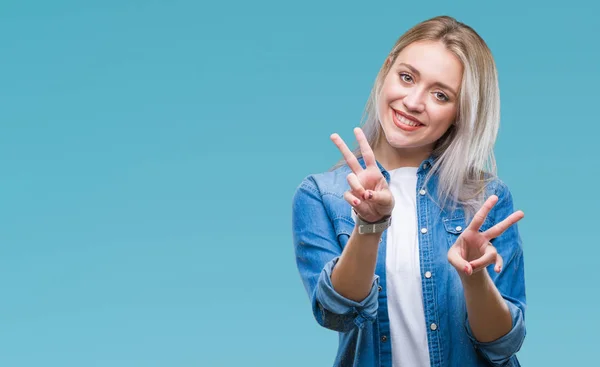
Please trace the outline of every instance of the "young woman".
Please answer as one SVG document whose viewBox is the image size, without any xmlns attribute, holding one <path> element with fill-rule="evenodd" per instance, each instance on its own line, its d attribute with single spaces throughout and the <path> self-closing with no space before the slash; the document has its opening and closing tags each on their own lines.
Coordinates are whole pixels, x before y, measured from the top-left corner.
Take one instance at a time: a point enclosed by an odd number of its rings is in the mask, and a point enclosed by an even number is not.
<svg viewBox="0 0 600 367">
<path fill-rule="evenodd" d="M 522 244 L 516 223 L 525 216 L 522 211 L 514 211 L 510 190 L 497 178 L 493 149 L 499 125 L 499 93 L 496 68 L 490 50 L 474 30 L 450 17 L 431 18 L 415 26 L 399 38 L 379 71 L 367 106 L 363 128 L 353 129 L 359 146 L 353 153 L 336 133 L 330 137 L 344 157 L 330 171 L 306 176 L 293 197 L 293 239 L 298 269 L 311 301 L 314 316 L 320 325 L 339 332 L 339 347 L 334 366 L 410 366 L 520 366 L 516 356 L 525 338 L 524 312 L 526 308 Z"/>
</svg>

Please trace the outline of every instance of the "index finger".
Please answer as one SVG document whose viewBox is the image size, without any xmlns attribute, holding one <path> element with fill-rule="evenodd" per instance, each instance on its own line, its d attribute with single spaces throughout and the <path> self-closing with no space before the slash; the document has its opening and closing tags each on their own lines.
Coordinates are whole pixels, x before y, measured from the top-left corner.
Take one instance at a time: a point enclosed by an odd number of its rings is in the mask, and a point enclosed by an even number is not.
<svg viewBox="0 0 600 367">
<path fill-rule="evenodd" d="M 376 162 L 374 154 L 362 129 L 357 127 L 354 130 L 363 158 L 365 162 L 366 166 L 376 166 Z"/>
<path fill-rule="evenodd" d="M 478 231 L 484 222 L 487 216 L 493 207 L 496 203 L 499 198 L 495 195 L 491 195 L 484 203 L 482 207 L 478 210 L 471 222 L 468 226 L 468 229 L 475 230 L 473 231 Z"/>
<path fill-rule="evenodd" d="M 355 155 L 352 153 L 343 140 L 336 132 L 330 136 L 330 138 L 338 148 L 342 154 L 346 162 L 352 171 L 357 174 L 363 170 Z"/>
</svg>

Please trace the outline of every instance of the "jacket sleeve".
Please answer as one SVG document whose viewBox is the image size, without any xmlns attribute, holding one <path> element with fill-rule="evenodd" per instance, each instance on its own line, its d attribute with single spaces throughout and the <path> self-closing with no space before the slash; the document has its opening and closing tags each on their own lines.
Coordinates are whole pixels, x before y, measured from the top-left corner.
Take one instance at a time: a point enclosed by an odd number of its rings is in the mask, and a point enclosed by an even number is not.
<svg viewBox="0 0 600 367">
<path fill-rule="evenodd" d="M 512 329 L 505 335 L 494 341 L 483 343 L 476 340 L 472 333 L 467 318 L 465 325 L 469 337 L 478 353 L 482 356 L 493 366 L 505 366 L 520 349 L 526 334 L 525 320 L 526 300 L 522 243 L 518 228 L 518 224 L 514 224 L 499 236 L 491 241 L 505 262 L 500 274 L 495 273 L 493 263 L 487 269 L 496 286 L 509 308 L 512 318 Z M 504 183 L 500 181 L 495 192 L 499 199 L 489 215 L 493 215 L 495 224 L 501 221 L 514 212 L 512 195 Z"/>
<path fill-rule="evenodd" d="M 355 327 L 362 327 L 365 322 L 371 322 L 376 319 L 378 304 L 378 290 L 379 277 L 374 275 L 373 284 L 369 295 L 359 303 L 342 296 L 334 290 L 331 281 L 331 274 L 342 252 L 342 247 L 338 241 L 334 227 L 326 209 L 323 198 L 313 179 L 309 176 L 303 180 L 293 196 L 292 211 L 293 242 L 296 262 L 301 278 L 310 300 L 314 317 L 320 325 L 326 328 L 345 333 Z"/>
</svg>

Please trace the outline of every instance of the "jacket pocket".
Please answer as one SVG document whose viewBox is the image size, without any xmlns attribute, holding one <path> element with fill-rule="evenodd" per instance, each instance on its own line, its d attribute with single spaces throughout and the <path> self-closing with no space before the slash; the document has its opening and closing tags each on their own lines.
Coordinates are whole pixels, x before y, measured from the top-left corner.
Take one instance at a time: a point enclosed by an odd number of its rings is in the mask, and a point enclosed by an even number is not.
<svg viewBox="0 0 600 367">
<path fill-rule="evenodd" d="M 343 249 L 346 245 L 348 240 L 351 235 L 355 225 L 354 220 L 350 217 L 340 216 L 333 220 L 335 231 L 336 236 L 338 241 Z"/>
<path fill-rule="evenodd" d="M 455 218 L 443 218 L 444 229 L 445 229 L 449 247 L 453 245 L 462 232 L 466 229 L 467 225 L 466 221 L 464 217 L 457 217 Z M 495 224 L 488 217 L 480 227 L 479 232 L 484 232 Z"/>
</svg>

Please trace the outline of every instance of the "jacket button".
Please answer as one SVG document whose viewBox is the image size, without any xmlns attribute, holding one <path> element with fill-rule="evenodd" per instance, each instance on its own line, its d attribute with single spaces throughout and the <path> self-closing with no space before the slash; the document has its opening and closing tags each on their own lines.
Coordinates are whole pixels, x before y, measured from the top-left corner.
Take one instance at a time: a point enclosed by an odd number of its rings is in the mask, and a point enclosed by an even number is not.
<svg viewBox="0 0 600 367">
<path fill-rule="evenodd" d="M 437 331 L 437 325 L 434 323 L 433 322 L 430 326 L 431 330 L 435 331 L 436 329 Z"/>
<path fill-rule="evenodd" d="M 383 342 L 386 342 L 387 340 L 387 336 L 383 335 L 381 338 L 382 343 Z"/>
<path fill-rule="evenodd" d="M 425 195 L 426 194 L 426 190 L 422 189 L 419 191 L 420 196 L 421 195 Z"/>
<path fill-rule="evenodd" d="M 431 279 L 432 273 L 429 271 L 428 271 L 425 273 L 425 277 L 429 279 L 430 277 Z"/>
<path fill-rule="evenodd" d="M 381 292 L 382 290 L 382 286 L 378 286 L 378 291 Z"/>
<path fill-rule="evenodd" d="M 426 234 L 427 232 L 427 228 L 422 228 L 421 231 L 421 233 Z"/>
</svg>

